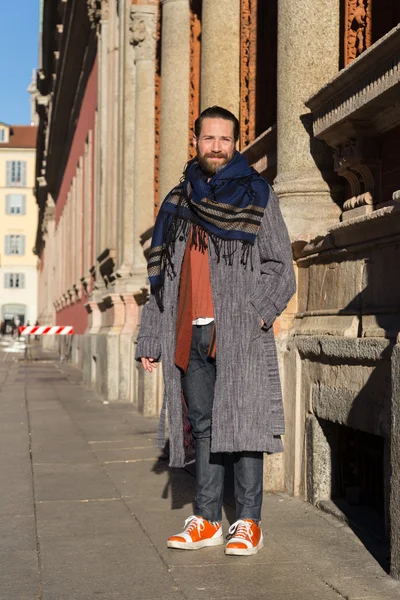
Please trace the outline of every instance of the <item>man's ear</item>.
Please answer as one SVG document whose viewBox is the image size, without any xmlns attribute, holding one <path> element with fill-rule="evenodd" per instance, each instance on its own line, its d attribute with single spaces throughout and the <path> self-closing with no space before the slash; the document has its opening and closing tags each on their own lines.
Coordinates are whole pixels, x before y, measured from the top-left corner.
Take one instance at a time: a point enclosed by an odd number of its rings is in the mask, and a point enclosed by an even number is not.
<svg viewBox="0 0 400 600">
<path fill-rule="evenodd" d="M 193 146 L 196 148 L 197 146 L 197 138 L 195 134 L 193 134 L 192 141 Z"/>
<path fill-rule="evenodd" d="M 239 150 L 239 140 L 237 140 L 235 144 L 235 148 L 238 152 Z"/>
</svg>

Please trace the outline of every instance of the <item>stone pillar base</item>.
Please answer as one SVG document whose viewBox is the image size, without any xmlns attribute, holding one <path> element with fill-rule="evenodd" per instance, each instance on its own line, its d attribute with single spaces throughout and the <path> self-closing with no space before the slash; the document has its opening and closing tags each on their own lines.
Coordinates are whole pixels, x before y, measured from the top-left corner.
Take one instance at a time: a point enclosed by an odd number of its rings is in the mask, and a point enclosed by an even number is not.
<svg viewBox="0 0 400 600">
<path fill-rule="evenodd" d="M 317 235 L 323 235 L 330 226 L 340 222 L 341 208 L 332 198 L 331 193 L 327 187 L 321 185 L 321 180 L 306 179 L 281 183 L 277 181 L 273 187 L 279 198 L 281 210 L 286 224 L 288 228 L 291 241 L 298 239 L 311 239 Z"/>
<path fill-rule="evenodd" d="M 101 304 L 104 309 L 102 313 L 102 325 L 97 335 L 96 352 L 96 389 L 104 398 L 110 402 L 115 402 L 119 400 L 119 381 L 120 359 L 119 337 L 124 324 L 125 310 L 124 304 L 121 296 L 115 293 L 111 293 L 104 297 Z"/>
<path fill-rule="evenodd" d="M 284 491 L 284 453 L 279 454 L 265 455 L 264 458 L 264 479 L 263 483 L 264 491 L 269 492 L 279 492 Z"/>
<path fill-rule="evenodd" d="M 136 372 L 136 367 L 134 355 L 135 353 L 134 341 L 136 336 L 139 320 L 139 309 L 133 294 L 124 293 L 122 297 L 125 309 L 125 318 L 123 327 L 119 336 L 119 353 L 120 357 L 119 372 L 119 400 L 122 402 L 133 402 L 134 380 Z"/>
<path fill-rule="evenodd" d="M 304 495 L 303 460 L 305 432 L 305 416 L 304 398 L 308 397 L 309 390 L 302 390 L 302 376 L 304 376 L 304 381 L 307 381 L 307 374 L 303 374 L 304 364 L 301 360 L 299 353 L 292 338 L 288 340 L 287 350 L 283 358 L 284 377 L 283 384 L 284 407 L 285 417 L 285 430 L 284 443 L 285 449 L 284 456 L 285 492 L 293 496 Z"/>
<path fill-rule="evenodd" d="M 163 386 L 162 367 L 161 363 L 158 363 L 157 369 L 151 373 L 149 373 L 142 368 L 139 364 L 137 365 L 136 382 L 136 406 L 138 411 L 145 416 L 158 416 L 160 413 L 162 402 Z"/>
</svg>

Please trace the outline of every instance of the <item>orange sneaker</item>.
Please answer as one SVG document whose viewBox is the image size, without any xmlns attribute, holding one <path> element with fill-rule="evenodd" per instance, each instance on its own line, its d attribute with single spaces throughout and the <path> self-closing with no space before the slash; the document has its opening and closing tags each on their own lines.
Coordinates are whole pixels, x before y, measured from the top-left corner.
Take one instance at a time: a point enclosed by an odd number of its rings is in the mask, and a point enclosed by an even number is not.
<svg viewBox="0 0 400 600">
<path fill-rule="evenodd" d="M 264 547 L 262 529 L 251 519 L 237 520 L 229 529 L 228 542 L 225 550 L 225 554 L 230 555 L 250 555 L 257 554 L 258 551 Z"/>
<path fill-rule="evenodd" d="M 197 516 L 190 516 L 185 522 L 184 527 L 184 531 L 181 533 L 170 537 L 167 542 L 167 547 L 188 550 L 194 550 L 209 546 L 221 545 L 224 543 L 221 524 L 219 523 L 214 523 Z"/>
</svg>

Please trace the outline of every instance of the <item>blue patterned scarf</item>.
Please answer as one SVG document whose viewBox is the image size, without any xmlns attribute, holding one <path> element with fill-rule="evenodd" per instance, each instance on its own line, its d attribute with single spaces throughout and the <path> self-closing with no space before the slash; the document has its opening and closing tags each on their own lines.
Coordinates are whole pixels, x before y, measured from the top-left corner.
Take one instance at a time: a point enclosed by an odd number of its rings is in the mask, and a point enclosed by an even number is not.
<svg viewBox="0 0 400 600">
<path fill-rule="evenodd" d="M 225 259 L 226 263 L 232 265 L 234 253 L 239 249 L 241 253 L 241 261 L 245 269 L 249 260 L 252 267 L 252 251 L 269 196 L 269 185 L 248 163 L 246 158 L 236 151 L 231 161 L 207 181 L 208 178 L 201 169 L 196 158 L 189 162 L 184 173 L 182 182 L 167 195 L 161 207 L 155 223 L 148 263 L 148 274 L 152 291 L 161 310 L 163 309 L 162 294 L 165 274 L 171 278 L 176 276 L 173 261 L 176 240 L 180 237 L 187 239 L 191 231 L 193 244 L 205 251 L 207 246 L 206 237 L 210 240 L 219 262 L 221 256 Z"/>
</svg>

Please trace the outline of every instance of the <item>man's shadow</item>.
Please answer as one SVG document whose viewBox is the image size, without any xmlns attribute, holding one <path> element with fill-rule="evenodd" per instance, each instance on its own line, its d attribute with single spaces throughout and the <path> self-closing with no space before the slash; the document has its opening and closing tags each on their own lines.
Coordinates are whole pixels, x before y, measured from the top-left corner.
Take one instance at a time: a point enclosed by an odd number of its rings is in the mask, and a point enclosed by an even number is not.
<svg viewBox="0 0 400 600">
<path fill-rule="evenodd" d="M 171 498 L 171 510 L 180 510 L 189 504 L 193 515 L 195 510 L 194 497 L 195 499 L 195 465 L 194 461 L 187 464 L 185 468 L 175 468 L 169 467 L 169 443 L 168 440 L 161 454 L 152 469 L 153 473 L 159 475 L 165 473 L 169 476 L 161 494 L 161 498 L 166 499 Z M 234 492 L 234 460 L 233 456 L 227 455 L 224 457 L 225 473 L 223 511 L 230 525 L 236 520 Z"/>
</svg>

